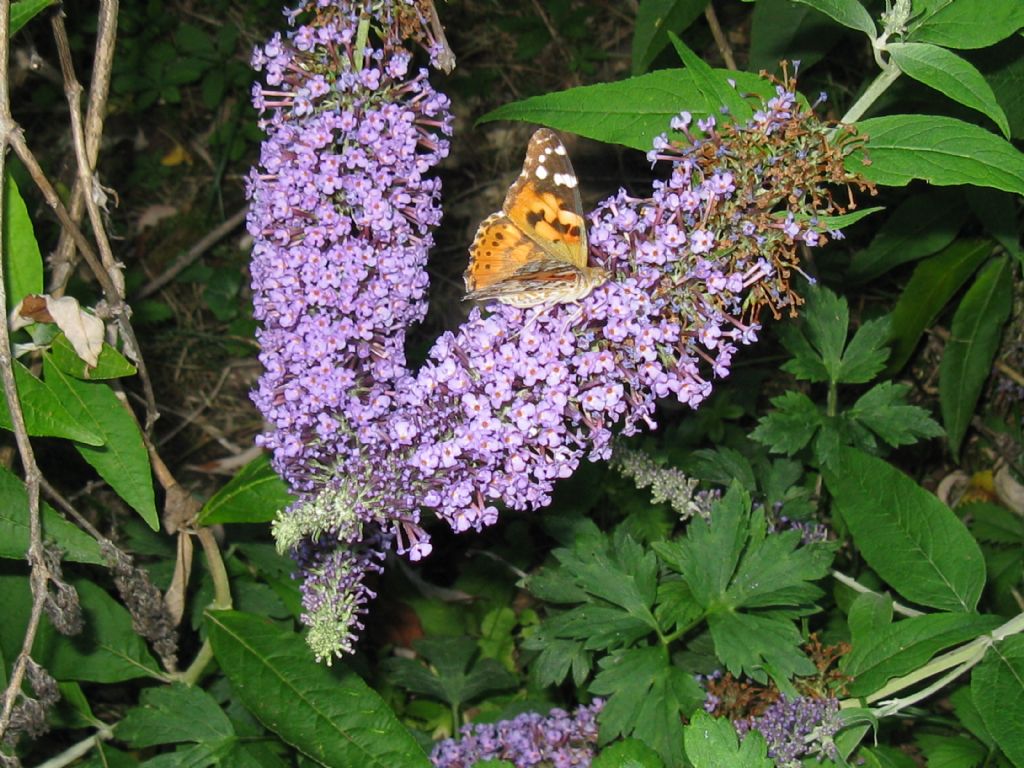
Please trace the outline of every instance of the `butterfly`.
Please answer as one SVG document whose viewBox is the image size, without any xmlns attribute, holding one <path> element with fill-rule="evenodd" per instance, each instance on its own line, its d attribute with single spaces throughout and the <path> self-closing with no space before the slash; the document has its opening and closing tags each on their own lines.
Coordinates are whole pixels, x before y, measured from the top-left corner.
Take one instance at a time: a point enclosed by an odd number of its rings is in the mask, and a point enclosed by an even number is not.
<svg viewBox="0 0 1024 768">
<path fill-rule="evenodd" d="M 578 301 L 609 278 L 606 269 L 588 266 L 588 242 L 578 183 L 565 147 L 557 134 L 545 127 L 534 133 L 529 143 L 522 171 L 507 193 L 502 209 L 486 218 L 479 227 L 470 250 L 469 264 L 464 274 L 467 301 L 493 299 L 520 308 Z"/>
</svg>

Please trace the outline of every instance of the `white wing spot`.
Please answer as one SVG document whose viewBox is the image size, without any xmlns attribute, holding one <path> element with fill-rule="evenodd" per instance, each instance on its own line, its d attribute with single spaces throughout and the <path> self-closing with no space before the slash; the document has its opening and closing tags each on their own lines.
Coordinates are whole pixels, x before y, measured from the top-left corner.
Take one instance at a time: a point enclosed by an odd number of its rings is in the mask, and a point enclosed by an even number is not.
<svg viewBox="0 0 1024 768">
<path fill-rule="evenodd" d="M 554 177 L 554 182 L 556 186 L 562 186 L 570 188 L 575 188 L 578 182 L 575 176 L 571 174 L 556 173 Z"/>
<path fill-rule="evenodd" d="M 537 157 L 537 161 L 540 165 L 541 164 L 545 163 L 546 159 L 546 155 L 542 154 Z"/>
<path fill-rule="evenodd" d="M 535 170 L 535 174 L 538 179 L 543 180 L 547 179 L 549 172 L 543 165 L 539 165 Z M 556 184 L 557 182 L 557 177 L 561 174 L 556 174 Z"/>
<path fill-rule="evenodd" d="M 560 144 L 555 147 L 553 151 L 557 154 L 564 157 L 567 153 L 565 147 Z"/>
</svg>

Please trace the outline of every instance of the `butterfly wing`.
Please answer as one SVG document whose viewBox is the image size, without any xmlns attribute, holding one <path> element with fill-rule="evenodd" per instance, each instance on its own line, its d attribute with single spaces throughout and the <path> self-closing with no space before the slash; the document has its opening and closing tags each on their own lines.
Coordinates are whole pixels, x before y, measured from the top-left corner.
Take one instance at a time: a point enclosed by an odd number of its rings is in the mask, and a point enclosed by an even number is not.
<svg viewBox="0 0 1024 768">
<path fill-rule="evenodd" d="M 565 147 L 557 134 L 547 128 L 541 128 L 534 133 L 529 144 L 522 172 L 507 194 L 503 207 L 504 215 L 542 250 L 552 257 L 565 261 L 579 269 L 586 268 L 588 260 L 587 236 L 577 179 Z"/>
</svg>

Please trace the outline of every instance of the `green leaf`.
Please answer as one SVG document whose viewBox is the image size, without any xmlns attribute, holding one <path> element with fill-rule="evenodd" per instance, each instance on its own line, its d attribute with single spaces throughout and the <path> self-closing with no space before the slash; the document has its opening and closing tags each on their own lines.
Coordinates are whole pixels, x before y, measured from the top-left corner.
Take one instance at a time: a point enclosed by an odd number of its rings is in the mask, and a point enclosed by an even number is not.
<svg viewBox="0 0 1024 768">
<path fill-rule="evenodd" d="M 854 763 L 861 768 L 918 768 L 918 764 L 907 754 L 893 747 L 883 746 L 877 746 L 873 748 L 864 748 L 856 753 Z"/>
<path fill-rule="evenodd" d="M 634 76 L 646 71 L 655 58 L 668 43 L 668 32 L 681 33 L 701 14 L 706 4 L 706 0 L 641 0 L 638 8 L 632 43 L 632 67 Z"/>
<path fill-rule="evenodd" d="M 935 13 L 926 14 L 908 27 L 907 39 L 958 49 L 970 49 L 987 47 L 1011 35 L 1024 25 L 1024 8 L 1018 0 L 958 0 L 939 4 Z"/>
<path fill-rule="evenodd" d="M 57 4 L 58 0 L 20 0 L 11 4 L 9 26 L 9 36 L 12 37 L 26 24 L 34 17 L 46 8 Z"/>
<path fill-rule="evenodd" d="M 928 768 L 976 768 L 982 764 L 988 756 L 988 750 L 976 741 L 970 738 L 962 736 L 948 736 L 936 734 L 922 733 L 915 738 L 927 761 Z"/>
<path fill-rule="evenodd" d="M 1024 248 L 1021 243 L 1021 230 L 1016 211 L 1016 196 L 1011 194 L 989 189 L 973 187 L 968 190 L 967 199 L 971 210 L 981 222 L 985 230 L 1020 264 L 1024 265 Z"/>
<path fill-rule="evenodd" d="M 108 385 L 102 382 L 84 382 L 68 376 L 61 371 L 46 357 L 43 362 L 46 382 L 58 393 L 70 412 L 103 437 L 103 445 L 99 447 L 77 444 L 76 449 L 121 498 L 137 511 L 153 530 L 158 530 L 159 520 L 155 505 L 150 462 L 135 418 Z"/>
<path fill-rule="evenodd" d="M 971 640 L 998 627 L 1003 621 L 997 616 L 982 616 L 971 613 L 941 613 L 907 618 L 894 623 L 876 625 L 864 631 L 854 632 L 852 639 L 852 651 L 842 659 L 842 672 L 855 678 L 848 685 L 849 694 L 856 697 L 869 695 L 882 688 L 888 680 L 905 675 L 921 667 L 941 651 Z"/>
<path fill-rule="evenodd" d="M 865 163 L 863 153 L 852 153 L 847 160 L 848 169 L 882 185 L 904 186 L 916 178 L 941 186 L 968 184 L 1024 194 L 1024 155 L 1007 141 L 978 126 L 952 118 L 932 115 L 892 115 L 860 121 L 857 125 L 859 131 L 868 137 L 867 151 L 871 162 Z"/>
<path fill-rule="evenodd" d="M 1014 635 L 990 648 L 981 664 L 972 672 L 971 689 L 974 701 L 987 729 L 1007 758 L 1017 766 L 1024 765 L 1024 730 L 1019 726 L 1024 720 L 1024 635 Z"/>
<path fill-rule="evenodd" d="M 971 58 L 983 73 L 1002 107 L 1006 113 L 1013 137 L 1018 139 L 1024 136 L 1024 89 L 1021 84 L 1024 80 L 1024 37 L 1018 34 L 1010 37 L 996 46 L 980 52 Z"/>
<path fill-rule="evenodd" d="M 848 527 L 863 558 L 876 573 L 908 600 L 940 610 L 970 612 L 975 609 L 985 582 L 985 564 L 977 543 L 948 507 L 905 475 L 883 460 L 848 447 L 841 448 L 837 468 L 824 468 L 823 475 L 837 510 Z"/>
<path fill-rule="evenodd" d="M 801 392 L 789 391 L 771 400 L 773 411 L 760 418 L 758 425 L 750 435 L 754 440 L 766 446 L 774 453 L 780 453 L 791 456 L 806 447 L 819 429 L 823 426 L 823 416 L 817 405 L 808 397 Z"/>
<path fill-rule="evenodd" d="M 1024 520 L 1006 508 L 985 502 L 975 502 L 960 505 L 957 510 L 964 518 L 969 520 L 969 526 L 973 534 L 978 540 L 989 543 L 1019 545 L 1024 543 Z"/>
<path fill-rule="evenodd" d="M 961 302 L 954 316 L 949 340 L 946 345 L 940 366 L 939 385 L 940 405 L 952 455 L 957 456 L 982 390 L 990 375 L 1004 325 L 1010 314 L 1012 302 L 1013 277 L 1008 256 L 1003 256 L 993 260 L 982 269 Z"/>
<path fill-rule="evenodd" d="M 704 693 L 691 674 L 670 664 L 662 648 L 644 647 L 619 651 L 599 661 L 602 669 L 589 688 L 591 694 L 609 696 L 600 715 L 600 742 L 606 742 L 619 736 L 633 736 L 655 749 L 667 764 L 673 766 L 682 764 L 682 733 L 680 715 L 687 714 L 703 700 Z"/>
<path fill-rule="evenodd" d="M 639 740 L 635 739 L 625 739 L 614 743 L 602 750 L 591 763 L 591 768 L 664 768 L 665 766 L 658 753 Z"/>
<path fill-rule="evenodd" d="M 858 0 L 794 0 L 796 2 L 810 6 L 823 13 L 846 27 L 863 32 L 873 41 L 877 33 L 873 21 L 867 10 L 862 6 Z"/>
<path fill-rule="evenodd" d="M 410 691 L 436 698 L 452 707 L 459 708 L 486 693 L 511 689 L 515 687 L 517 680 L 492 658 L 479 659 L 479 649 L 475 640 L 468 637 L 420 638 L 414 644 L 417 651 L 429 665 L 429 667 L 417 660 L 394 656 L 383 663 L 392 683 Z"/>
<path fill-rule="evenodd" d="M 0 466 L 0 557 L 21 560 L 25 559 L 29 544 L 28 496 L 23 482 L 8 470 Z M 44 501 L 41 505 L 43 539 L 56 545 L 62 550 L 62 558 L 67 561 L 95 564 L 105 563 L 96 540 L 65 519 Z"/>
<path fill-rule="evenodd" d="M 3 210 L 2 246 L 5 286 L 7 293 L 7 310 L 8 314 L 27 294 L 42 294 L 44 282 L 42 259 L 30 216 L 13 176 L 8 169 L 5 175 Z M 14 24 L 15 10 L 24 3 L 12 5 L 11 34 L 15 33 Z M 47 2 L 35 12 L 52 3 Z"/>
<path fill-rule="evenodd" d="M 607 143 L 616 143 L 644 151 L 651 150 L 653 138 L 668 131 L 670 120 L 685 109 L 696 118 L 718 113 L 719 104 L 708 104 L 696 86 L 692 74 L 685 70 L 673 69 L 659 71 L 617 82 L 584 86 L 533 97 L 505 105 L 484 115 L 479 122 L 489 122 L 497 120 L 515 120 L 540 124 Z M 751 73 L 728 71 L 728 76 L 735 80 L 739 91 L 765 95 L 773 92 L 770 84 Z"/>
<path fill-rule="evenodd" d="M 210 694 L 199 688 L 178 683 L 173 685 L 146 689 L 142 693 L 140 706 L 130 709 L 117 726 L 117 739 L 137 748 L 184 742 L 208 743 L 214 746 L 235 738 L 235 732 L 230 720 Z"/>
<path fill-rule="evenodd" d="M 32 436 L 58 437 L 98 446 L 103 444 L 104 437 L 89 424 L 83 422 L 66 408 L 62 398 L 46 383 L 35 377 L 26 367 L 16 360 L 11 361 L 27 433 Z M 0 427 L 9 430 L 13 428 L 5 394 L 0 386 Z"/>
<path fill-rule="evenodd" d="M 260 617 L 231 611 L 215 611 L 206 613 L 206 625 L 217 662 L 231 683 L 233 691 L 251 713 L 268 729 L 309 757 L 328 767 L 347 768 L 358 765 L 367 768 L 429 768 L 430 762 L 420 747 L 381 698 L 345 665 L 336 663 L 332 670 L 315 663 L 301 637 Z"/>
<path fill-rule="evenodd" d="M 66 374 L 82 380 L 92 381 L 119 378 L 134 375 L 138 370 L 120 352 L 104 342 L 94 369 L 79 357 L 62 331 L 54 338 L 50 348 L 50 357 L 55 366 Z"/>
<path fill-rule="evenodd" d="M 854 255 L 846 279 L 856 283 L 865 282 L 885 273 L 901 264 L 937 253 L 952 243 L 968 216 L 968 208 L 964 206 L 963 195 L 959 189 L 930 189 L 911 195 L 890 216 L 882 225 L 868 246 Z"/>
<path fill-rule="evenodd" d="M 848 33 L 844 28 L 834 23 L 823 14 L 809 7 L 785 0 L 758 0 L 754 7 L 751 25 L 751 39 L 748 70 L 753 71 L 776 71 L 781 60 L 800 60 L 803 73 L 825 56 L 834 45 Z"/>
<path fill-rule="evenodd" d="M 767 746 L 761 733 L 755 729 L 750 732 L 739 742 L 733 723 L 727 718 L 715 718 L 703 711 L 697 711 L 687 726 L 683 729 L 686 755 L 695 768 L 725 768 L 729 766 L 742 766 L 746 768 L 771 768 L 776 764 L 767 757 Z"/>
<path fill-rule="evenodd" d="M 983 76 L 973 65 L 945 48 L 923 43 L 889 43 L 886 49 L 902 71 L 910 77 L 938 91 L 955 101 L 979 112 L 993 121 L 1006 138 L 1011 138 L 1007 118 L 992 89 Z"/>
<path fill-rule="evenodd" d="M 263 454 L 244 467 L 204 505 L 199 514 L 198 522 L 203 525 L 223 523 L 264 523 L 273 520 L 277 512 L 289 506 L 296 499 L 288 491 L 286 484 L 272 468 L 268 456 Z"/>
<path fill-rule="evenodd" d="M 73 583 L 81 601 L 86 629 L 72 641 L 59 638 L 51 630 L 48 642 L 44 640 L 50 651 L 33 656 L 59 680 L 75 680 L 105 683 L 112 683 L 144 677 L 160 679 L 162 674 L 143 640 L 134 631 L 130 614 L 124 607 L 98 586 L 86 581 L 77 581 Z"/>
<path fill-rule="evenodd" d="M 714 70 L 694 53 L 673 33 L 668 33 L 677 53 L 692 77 L 695 85 L 707 104 L 720 104 L 727 108 L 732 120 L 738 123 L 744 123 L 752 117 L 754 111 L 730 81 L 735 82 L 734 77 L 735 72 L 728 74 Z"/>
<path fill-rule="evenodd" d="M 798 676 L 809 676 L 815 673 L 816 668 L 801 649 L 805 639 L 793 621 L 791 612 L 763 611 L 758 613 L 715 613 L 708 617 L 709 629 L 715 645 L 716 656 L 734 677 L 745 675 L 762 684 L 767 683 L 768 672 L 776 682 Z"/>
<path fill-rule="evenodd" d="M 893 342 L 892 351 L 886 370 L 890 373 L 894 373 L 902 368 L 910 357 L 924 331 L 934 320 L 946 304 L 984 260 L 991 254 L 992 244 L 986 240 L 970 240 L 962 239 L 955 242 L 942 252 L 921 262 L 916 268 L 891 313 L 890 335 Z"/>
<path fill-rule="evenodd" d="M 848 418 L 855 420 L 869 429 L 893 447 L 912 444 L 923 438 L 941 437 L 944 433 L 942 429 L 932 418 L 928 411 L 922 407 L 907 404 L 906 399 L 910 389 L 909 385 L 885 381 L 877 385 L 860 397 L 847 413 Z"/>
<path fill-rule="evenodd" d="M 985 725 L 981 715 L 974 701 L 970 686 L 964 685 L 949 696 L 949 700 L 953 707 L 954 712 L 961 725 L 965 728 L 988 748 L 995 748 L 995 741 Z"/>
</svg>

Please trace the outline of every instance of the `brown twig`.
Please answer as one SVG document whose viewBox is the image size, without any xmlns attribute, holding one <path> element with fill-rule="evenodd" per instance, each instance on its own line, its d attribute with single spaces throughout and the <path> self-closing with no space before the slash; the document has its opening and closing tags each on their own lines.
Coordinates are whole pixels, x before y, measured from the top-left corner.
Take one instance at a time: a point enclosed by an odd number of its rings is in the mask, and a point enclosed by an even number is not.
<svg viewBox="0 0 1024 768">
<path fill-rule="evenodd" d="M 705 8 L 704 13 L 719 51 L 727 68 L 733 71 L 738 69 L 732 50 L 717 18 L 712 2 L 708 2 Z"/>
<path fill-rule="evenodd" d="M 111 77 L 117 29 L 118 0 L 101 0 L 98 17 L 96 49 L 91 72 L 88 101 L 85 119 L 85 143 L 89 170 L 94 173 L 103 127 Z M 57 246 L 48 259 L 52 271 L 48 292 L 55 297 L 61 296 L 76 263 L 74 243 L 68 232 L 62 230 Z M 70 195 L 70 216 L 76 224 L 80 223 L 85 207 L 85 189 L 80 175 L 76 175 Z"/>
<path fill-rule="evenodd" d="M 32 594 L 32 606 L 21 649 L 13 665 L 3 697 L 0 715 L 0 740 L 7 731 L 27 668 L 43 610 L 50 573 L 44 557 L 40 512 L 40 474 L 26 428 L 14 378 L 9 331 L 5 316 L 0 324 L 0 375 L 23 468 L 28 499 L 29 533 L 29 545 L 27 557 L 30 568 L 30 582 Z M 21 133 L 11 114 L 9 84 L 9 27 L 10 3 L 3 0 L 0 4 L 0 179 L 4 178 L 7 146 Z M 0 263 L 0 309 L 6 312 L 7 300 L 2 263 Z M 0 190 L 0 231 L 3 227 L 3 192 Z"/>
<path fill-rule="evenodd" d="M 162 273 L 145 284 L 131 297 L 135 300 L 146 298 L 162 288 L 207 251 L 216 243 L 240 225 L 245 219 L 248 210 L 247 206 L 237 211 L 221 224 L 201 239 L 185 253 L 181 255 L 166 269 Z"/>
</svg>

